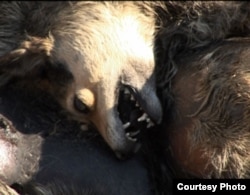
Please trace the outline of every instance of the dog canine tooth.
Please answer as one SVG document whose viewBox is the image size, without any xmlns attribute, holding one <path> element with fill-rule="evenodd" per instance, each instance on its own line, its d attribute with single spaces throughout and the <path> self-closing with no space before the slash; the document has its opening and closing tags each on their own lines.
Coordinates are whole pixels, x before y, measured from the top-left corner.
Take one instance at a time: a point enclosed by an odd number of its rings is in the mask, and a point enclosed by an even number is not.
<svg viewBox="0 0 250 195">
<path fill-rule="evenodd" d="M 151 120 L 147 125 L 146 128 L 150 128 L 150 127 L 154 126 L 154 122 L 153 124 Z"/>
<path fill-rule="evenodd" d="M 129 131 L 128 133 L 127 131 L 126 136 L 130 141 L 136 142 L 137 140 L 137 138 L 131 137 L 131 133 Z"/>
<path fill-rule="evenodd" d="M 127 132 L 131 138 L 132 137 L 137 136 L 140 132 L 140 130 L 135 131 Z"/>
<path fill-rule="evenodd" d="M 139 122 L 143 121 L 149 116 L 145 113 L 142 113 L 144 114 L 139 118 L 136 120 Z"/>
<path fill-rule="evenodd" d="M 124 124 L 123 123 L 123 128 L 126 129 L 130 126 L 130 124 L 132 123 L 128 122 Z"/>
</svg>

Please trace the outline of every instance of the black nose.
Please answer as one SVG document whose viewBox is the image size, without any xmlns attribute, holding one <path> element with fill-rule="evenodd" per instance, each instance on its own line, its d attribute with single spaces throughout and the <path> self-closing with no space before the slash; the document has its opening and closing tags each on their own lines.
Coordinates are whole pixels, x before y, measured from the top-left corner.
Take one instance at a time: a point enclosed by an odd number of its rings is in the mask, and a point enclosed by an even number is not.
<svg viewBox="0 0 250 195">
<path fill-rule="evenodd" d="M 136 153 L 140 150 L 141 146 L 141 144 L 140 143 L 136 143 L 133 148 L 127 149 L 128 150 L 123 150 L 115 151 L 115 153 L 116 157 L 120 160 L 126 160 L 130 158 Z"/>
</svg>

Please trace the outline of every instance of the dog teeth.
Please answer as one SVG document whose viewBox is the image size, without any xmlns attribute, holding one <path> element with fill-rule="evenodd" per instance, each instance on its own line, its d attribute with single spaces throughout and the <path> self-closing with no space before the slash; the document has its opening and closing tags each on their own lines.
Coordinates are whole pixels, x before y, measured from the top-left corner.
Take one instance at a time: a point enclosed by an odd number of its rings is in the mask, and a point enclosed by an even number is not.
<svg viewBox="0 0 250 195">
<path fill-rule="evenodd" d="M 127 138 L 131 141 L 136 142 L 137 140 L 137 138 L 133 137 L 132 136 L 131 132 L 127 132 L 126 135 Z"/>
<path fill-rule="evenodd" d="M 126 129 L 130 126 L 130 124 L 132 123 L 128 122 L 124 124 L 123 123 L 123 128 Z"/>
<path fill-rule="evenodd" d="M 126 135 L 132 137 L 137 136 L 140 132 L 140 130 L 136 130 L 138 131 L 133 131 L 125 133 L 128 134 Z"/>
<path fill-rule="evenodd" d="M 137 138 L 127 137 L 130 141 L 137 142 Z"/>
<path fill-rule="evenodd" d="M 150 128 L 150 127 L 154 126 L 154 124 L 151 120 L 146 113 L 142 113 L 144 114 L 136 120 L 139 122 L 146 121 L 147 123 L 147 124 L 146 128 Z"/>
<path fill-rule="evenodd" d="M 123 129 L 125 130 L 129 129 L 127 128 L 147 129 L 155 125 L 156 124 L 152 122 L 148 115 L 140 105 L 136 98 L 135 97 L 131 92 L 130 89 L 125 86 L 123 87 L 121 87 L 120 91 L 121 93 L 120 94 L 122 99 L 120 99 L 126 103 L 123 105 L 122 105 L 121 109 L 125 109 L 122 111 L 123 114 L 124 110 L 125 110 L 125 114 L 119 115 L 121 116 L 119 117 L 124 117 L 124 120 L 130 122 L 125 122 L 125 124 L 123 124 Z M 136 142 L 137 140 L 137 135 L 141 132 L 138 130 L 136 131 L 132 131 L 126 132 L 126 135 L 129 140 Z M 128 111 L 131 113 L 126 113 L 126 107 L 128 103 Z M 120 114 L 120 111 L 118 111 L 119 113 Z"/>
<path fill-rule="evenodd" d="M 150 127 L 154 126 L 154 123 L 150 120 L 147 125 L 146 128 L 150 128 Z"/>
<path fill-rule="evenodd" d="M 148 117 L 149 116 L 145 113 L 143 113 L 143 115 L 139 118 L 136 120 L 139 122 L 146 120 Z"/>
</svg>

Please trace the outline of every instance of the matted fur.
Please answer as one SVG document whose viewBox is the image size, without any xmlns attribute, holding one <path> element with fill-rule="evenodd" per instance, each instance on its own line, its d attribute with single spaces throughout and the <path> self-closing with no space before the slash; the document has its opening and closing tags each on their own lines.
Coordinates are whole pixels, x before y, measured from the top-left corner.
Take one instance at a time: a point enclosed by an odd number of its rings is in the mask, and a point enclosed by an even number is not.
<svg viewBox="0 0 250 195">
<path fill-rule="evenodd" d="M 171 84 L 171 79 L 176 72 L 175 59 L 177 54 L 189 52 L 191 50 L 199 50 L 199 48 L 225 38 L 236 37 L 249 36 L 250 32 L 250 23 L 249 19 L 250 15 L 249 2 L 243 1 L 188 1 L 184 2 L 174 1 L 167 1 L 165 2 L 161 2 L 156 5 L 156 10 L 158 17 L 158 26 L 159 30 L 157 36 L 161 39 L 156 41 L 157 66 L 158 70 L 157 79 L 158 86 L 162 87 L 169 88 Z M 167 90 L 165 95 L 163 95 L 163 98 L 167 96 Z"/>
<path fill-rule="evenodd" d="M 183 56 L 183 60 L 178 61 L 179 70 L 174 79 L 172 93 L 174 100 L 172 111 L 173 117 L 166 123 L 169 136 L 172 154 L 179 164 L 183 167 L 183 171 L 193 174 L 198 177 L 207 178 L 244 178 L 249 177 L 250 155 L 250 129 L 249 116 L 250 112 L 249 75 L 250 66 L 249 65 L 249 39 L 229 40 L 204 50 L 198 54 L 194 54 L 191 58 Z M 186 64 L 189 68 L 183 68 Z M 182 87 L 185 82 L 186 88 Z"/>
<path fill-rule="evenodd" d="M 163 102 L 164 118 L 163 128 L 168 137 L 166 149 L 174 158 L 177 165 L 181 167 L 182 174 L 184 173 L 203 178 L 248 178 L 250 167 L 250 138 L 249 107 L 250 103 L 249 88 L 249 47 L 249 40 L 244 38 L 250 36 L 250 7 L 248 2 L 201 1 L 175 2 L 163 2 L 158 8 L 160 30 L 157 39 L 157 64 L 158 71 L 157 76 L 158 92 Z M 238 39 L 230 41 L 230 37 Z M 179 172 L 177 167 L 175 171 Z"/>
</svg>

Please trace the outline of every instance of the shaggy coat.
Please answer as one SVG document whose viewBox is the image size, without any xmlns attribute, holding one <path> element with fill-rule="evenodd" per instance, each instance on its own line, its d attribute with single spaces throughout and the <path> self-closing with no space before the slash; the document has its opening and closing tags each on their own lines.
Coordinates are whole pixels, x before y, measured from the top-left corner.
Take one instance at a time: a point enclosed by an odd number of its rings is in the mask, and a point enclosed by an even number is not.
<svg viewBox="0 0 250 195">
<path fill-rule="evenodd" d="M 42 88 L 50 92 L 73 117 L 80 121 L 94 124 L 100 133 L 112 149 L 120 156 L 133 153 L 139 145 L 126 137 L 124 128 L 117 109 L 119 90 L 126 85 L 133 92 L 143 109 L 152 119 L 155 123 L 159 123 L 161 119 L 161 108 L 159 100 L 156 95 L 155 84 L 153 45 L 155 29 L 155 22 L 154 11 L 150 2 L 99 2 L 89 1 L 43 2 L 5 2 L 0 4 L 0 85 L 5 85 L 13 78 L 30 77 L 31 81 L 41 76 L 44 82 L 37 84 Z"/>
<path fill-rule="evenodd" d="M 62 104 L 79 118 L 89 119 L 97 126 L 100 132 L 112 149 L 127 152 L 133 150 L 132 144 L 125 139 L 123 128 L 119 125 L 114 128 L 106 128 L 105 120 L 112 124 L 116 124 L 117 118 L 112 107 L 118 103 L 115 97 L 117 89 L 112 82 L 117 80 L 123 84 L 125 83 L 141 90 L 140 94 L 153 116 L 157 118 L 161 116 L 161 109 L 154 92 L 154 60 L 152 54 L 152 43 L 155 37 L 156 70 L 158 94 L 162 103 L 164 112 L 163 123 L 155 128 L 147 139 L 144 149 L 153 181 L 156 185 L 156 193 L 163 194 L 169 194 L 170 180 L 174 177 L 227 178 L 245 178 L 250 177 L 250 161 L 249 157 L 250 139 L 249 108 L 250 104 L 249 83 L 249 60 L 250 7 L 248 2 L 198 1 L 179 2 L 175 1 L 144 3 L 119 3 L 115 2 L 109 3 L 53 3 L 47 5 L 43 3 L 36 4 L 30 3 L 5 3 L 1 5 L 0 29 L 1 35 L 1 81 L 5 84 L 11 77 L 39 75 L 41 69 L 53 91 L 64 100 Z M 90 110 L 94 109 L 94 114 L 86 115 L 78 114 L 72 104 L 72 98 L 76 93 Z M 83 16 L 84 25 L 78 22 L 79 16 Z M 54 75 L 61 82 L 54 82 Z M 131 36 L 126 36 L 128 32 L 133 32 Z M 63 77 L 58 76 L 57 71 L 59 71 Z M 111 107 L 111 115 L 107 112 Z M 37 29 L 33 24 L 39 24 Z M 102 63 L 106 65 L 97 66 Z M 155 15 L 157 19 L 155 24 Z"/>
<path fill-rule="evenodd" d="M 175 174 L 181 169 L 183 173 L 202 178 L 244 178 L 249 177 L 250 163 L 250 137 L 249 108 L 250 104 L 249 83 L 249 72 L 250 68 L 249 49 L 250 21 L 250 4 L 244 1 L 240 2 L 207 1 L 203 2 L 195 1 L 186 2 L 165 2 L 158 7 L 159 23 L 160 27 L 156 43 L 158 93 L 162 101 L 164 113 L 162 129 L 168 138 L 165 140 L 167 156 L 172 156 L 175 162 L 180 168 L 174 169 Z"/>
<path fill-rule="evenodd" d="M 183 56 L 177 62 L 178 68 L 178 72 L 173 80 L 172 87 L 172 96 L 174 99 L 171 111 L 171 117 L 167 120 L 165 125 L 169 137 L 170 149 L 173 156 L 184 171 L 202 178 L 245 178 L 250 176 L 250 125 L 249 121 L 250 113 L 250 96 L 249 89 L 250 77 L 249 73 L 250 67 L 250 40 L 241 38 L 234 40 L 226 40 L 221 43 L 215 44 L 204 50 L 190 56 Z"/>
</svg>

